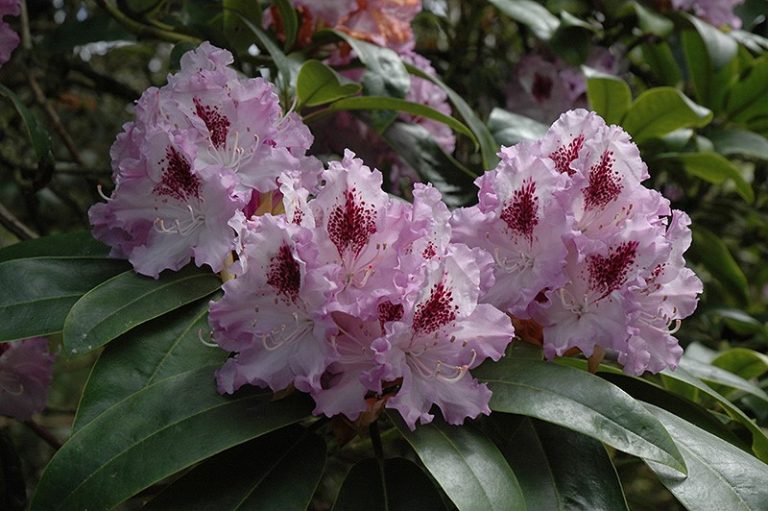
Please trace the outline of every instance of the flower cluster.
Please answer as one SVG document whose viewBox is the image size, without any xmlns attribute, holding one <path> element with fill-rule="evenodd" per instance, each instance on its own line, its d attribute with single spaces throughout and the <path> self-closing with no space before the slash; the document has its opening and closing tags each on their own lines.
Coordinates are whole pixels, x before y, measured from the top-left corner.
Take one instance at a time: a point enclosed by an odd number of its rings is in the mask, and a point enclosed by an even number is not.
<svg viewBox="0 0 768 511">
<path fill-rule="evenodd" d="M 5 415 L 21 420 L 30 419 L 33 414 L 42 411 L 46 405 L 49 387 L 52 377 L 53 362 L 54 356 L 49 352 L 47 339 L 36 337 L 18 341 L 0 343 L 0 415 Z"/>
<path fill-rule="evenodd" d="M 19 36 L 2 18 L 6 16 L 18 16 L 20 13 L 20 0 L 0 0 L 0 66 L 9 60 L 12 53 L 19 43 Z"/>
<path fill-rule="evenodd" d="M 291 384 L 314 397 L 317 414 L 343 414 L 353 420 L 374 404 L 398 410 L 410 427 L 433 420 L 429 409 L 436 404 L 449 423 L 460 424 L 466 418 L 489 412 L 490 391 L 467 373 L 487 358 L 498 360 L 515 333 L 508 317 L 490 304 L 478 304 L 484 290 L 493 285 L 493 259 L 482 250 L 451 242 L 450 213 L 432 186 L 415 185 L 413 205 L 388 196 L 381 190 L 382 176 L 348 151 L 341 162 L 332 162 L 323 176 L 324 185 L 312 199 L 288 177 L 282 181 L 286 215 L 282 216 L 263 215 L 241 223 L 239 258 L 232 271 L 237 277 L 224 285 L 224 298 L 211 304 L 210 319 L 216 341 L 225 349 L 237 352 L 216 375 L 220 391 L 230 393 L 246 383 L 282 390 Z"/>
<path fill-rule="evenodd" d="M 561 355 L 576 347 L 589 357 L 597 346 L 616 351 L 627 372 L 634 374 L 676 366 L 682 352 L 669 327 L 693 312 L 703 285 L 686 265 L 682 254 L 692 242 L 686 213 L 670 210 L 669 202 L 659 193 L 640 184 L 648 177 L 647 168 L 627 134 L 617 126 L 607 126 L 599 116 L 582 109 L 564 113 L 541 140 L 501 149 L 499 166 L 478 179 L 479 205 L 455 211 L 453 222 L 453 239 L 490 252 L 495 260 L 495 283 L 484 299 L 521 320 L 533 321 L 542 329 L 545 354 L 550 358 Z"/>
<path fill-rule="evenodd" d="M 318 160 L 305 156 L 313 137 L 295 113 L 283 116 L 273 85 L 261 78 L 243 79 L 229 65 L 234 60 L 229 52 L 204 43 L 197 49 L 182 56 L 180 72 L 169 76 L 167 86 L 147 89 L 137 103 L 135 121 L 127 123 L 111 149 L 115 190 L 108 202 L 95 205 L 89 213 L 95 237 L 112 246 L 112 255 L 128 258 L 139 273 L 156 277 L 164 269 L 179 269 L 193 259 L 198 266 L 207 264 L 216 271 L 223 269 L 226 257 L 233 251 L 236 231 L 227 224 L 239 211 L 249 216 L 278 190 L 277 177 L 284 173 L 295 174 L 309 189 L 313 187 L 321 168 Z"/>
<path fill-rule="evenodd" d="M 672 0 L 673 9 L 691 11 L 703 19 L 716 26 L 728 25 L 737 29 L 741 27 L 741 19 L 734 14 L 733 10 L 736 5 L 742 4 L 745 0 Z"/>
</svg>

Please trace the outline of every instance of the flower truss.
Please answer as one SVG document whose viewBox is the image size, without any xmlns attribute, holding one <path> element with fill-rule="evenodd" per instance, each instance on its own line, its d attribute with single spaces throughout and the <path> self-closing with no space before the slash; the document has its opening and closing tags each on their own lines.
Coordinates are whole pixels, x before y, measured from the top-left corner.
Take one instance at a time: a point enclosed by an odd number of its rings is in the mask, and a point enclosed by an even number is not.
<svg viewBox="0 0 768 511">
<path fill-rule="evenodd" d="M 272 87 L 261 79 L 242 79 L 230 68 L 231 54 L 207 44 L 181 58 L 181 69 L 164 88 L 148 90 L 137 103 L 136 121 L 127 124 L 112 149 L 115 189 L 110 200 L 90 210 L 95 236 L 111 245 L 114 255 L 127 256 L 138 272 L 156 277 L 162 269 L 177 269 L 191 261 L 234 276 L 223 284 L 224 297 L 210 304 L 209 319 L 217 345 L 233 354 L 215 375 L 220 393 L 232 393 L 247 384 L 279 391 L 291 387 L 313 396 L 316 413 L 356 420 L 367 411 L 398 410 L 410 428 L 432 421 L 435 405 L 451 425 L 489 412 L 490 390 L 470 373 L 487 359 L 499 360 L 515 334 L 513 324 L 525 326 L 519 334 L 537 330 L 547 358 L 562 356 L 576 348 L 588 356 L 612 350 L 631 375 L 676 366 L 682 352 L 670 328 L 694 311 L 702 285 L 682 258 L 691 241 L 688 216 L 671 208 L 663 196 L 641 184 L 649 176 L 638 150 L 623 130 L 582 109 L 563 114 L 542 139 L 501 149 L 499 165 L 478 179 L 478 205 L 450 212 L 433 186 L 415 183 L 412 204 L 382 191 L 382 175 L 349 151 L 321 171 L 318 161 L 305 155 L 313 138 L 295 114 L 283 115 Z M 437 105 L 446 99 L 418 81 L 413 96 Z"/>
<path fill-rule="evenodd" d="M 0 343 L 0 415 L 5 415 L 21 420 L 30 419 L 32 415 L 44 410 L 47 400 L 49 386 L 51 382 L 54 356 L 49 352 L 47 339 L 37 337 L 19 341 Z"/>
<path fill-rule="evenodd" d="M 18 35 L 2 18 L 5 16 L 19 16 L 21 8 L 20 5 L 20 0 L 0 0 L 0 66 L 9 60 L 13 51 L 18 45 L 20 40 Z"/>
</svg>

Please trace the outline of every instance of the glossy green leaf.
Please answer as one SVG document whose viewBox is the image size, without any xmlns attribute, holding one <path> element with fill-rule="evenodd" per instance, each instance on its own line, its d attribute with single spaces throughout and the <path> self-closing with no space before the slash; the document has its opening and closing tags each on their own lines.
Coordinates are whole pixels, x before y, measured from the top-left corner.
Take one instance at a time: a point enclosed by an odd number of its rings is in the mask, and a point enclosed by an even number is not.
<svg viewBox="0 0 768 511">
<path fill-rule="evenodd" d="M 333 511 L 410 511 L 414 510 L 425 511 L 437 511 L 445 509 L 441 496 L 427 475 L 414 463 L 404 458 L 384 459 L 382 464 L 376 459 L 363 460 L 354 465 L 345 478 L 333 507 Z"/>
<path fill-rule="evenodd" d="M 634 1 L 630 3 L 636 14 L 639 28 L 645 33 L 655 35 L 663 38 L 669 36 L 674 29 L 674 23 L 669 19 L 645 7 L 639 3 Z"/>
<path fill-rule="evenodd" d="M 726 158 L 714 152 L 703 151 L 705 152 L 677 153 L 668 153 L 660 156 L 658 160 L 673 159 L 680 162 L 688 174 L 697 177 L 714 184 L 721 184 L 727 181 L 731 181 L 739 194 L 748 202 L 754 202 L 754 192 L 750 184 L 746 181 L 737 167 Z"/>
<path fill-rule="evenodd" d="M 495 413 L 492 417 L 493 430 L 496 441 L 516 476 L 523 491 L 528 509 L 537 510 L 563 511 L 577 509 L 596 511 L 618 511 L 628 509 L 618 477 L 604 446 L 599 442 L 589 437 L 549 423 L 537 421 L 524 417 Z"/>
<path fill-rule="evenodd" d="M 674 392 L 689 394 L 695 394 L 700 393 L 717 402 L 726 412 L 730 416 L 748 428 L 752 435 L 752 452 L 764 462 L 768 462 L 768 436 L 740 409 L 723 396 L 683 368 L 678 367 L 675 371 L 666 370 L 662 371 L 662 381 L 667 388 Z"/>
<path fill-rule="evenodd" d="M 691 259 L 701 263 L 723 286 L 733 297 L 743 302 L 748 301 L 749 293 L 747 278 L 731 254 L 728 248 L 719 236 L 701 226 L 694 226 L 693 231 L 693 240 L 690 252 Z"/>
<path fill-rule="evenodd" d="M 485 364 L 473 371 L 473 375 L 480 380 L 487 382 L 493 393 L 490 403 L 491 410 L 530 416 L 557 424 L 592 437 L 624 452 L 663 463 L 684 473 L 685 467 L 672 439 L 659 422 L 636 401 L 622 390 L 606 381 L 587 372 L 551 363 L 533 360 L 503 358 L 498 362 Z"/>
<path fill-rule="evenodd" d="M 333 69 L 316 60 L 308 60 L 302 66 L 297 77 L 296 92 L 298 100 L 297 110 L 301 110 L 305 106 L 311 107 L 329 103 L 356 94 L 361 91 L 361 85 L 354 83 L 340 83 L 340 78 Z"/>
<path fill-rule="evenodd" d="M 76 231 L 70 233 L 47 236 L 10 245 L 0 249 L 0 262 L 7 261 L 12 259 L 33 258 L 49 256 L 59 258 L 72 257 L 102 259 L 107 258 L 110 250 L 107 246 L 97 241 L 87 231 Z"/>
<path fill-rule="evenodd" d="M 731 90 L 726 103 L 726 109 L 729 119 L 738 122 L 746 122 L 754 118 L 768 115 L 768 103 L 765 99 L 768 94 L 768 56 L 764 56 L 754 62 L 747 75 L 736 83 Z"/>
<path fill-rule="evenodd" d="M 684 356 L 680 361 L 679 367 L 681 367 L 701 380 L 720 389 L 724 387 L 730 390 L 737 390 L 751 395 L 768 403 L 768 394 L 760 388 L 741 377 L 726 370 L 715 366 L 694 360 Z"/>
<path fill-rule="evenodd" d="M 167 488 L 142 509 L 150 511 L 305 511 L 320 480 L 325 465 L 326 451 L 325 441 L 297 426 L 282 429 L 226 451 L 202 463 Z"/>
<path fill-rule="evenodd" d="M 288 0 L 273 0 L 278 9 L 284 40 L 284 49 L 287 51 L 291 49 L 295 43 L 298 32 L 298 17 L 296 11 Z"/>
<path fill-rule="evenodd" d="M 691 127 L 699 127 L 707 125 L 712 118 L 712 112 L 706 108 L 696 104 L 676 89 L 671 87 L 659 87 L 645 91 L 637 97 L 624 118 L 623 126 L 633 137 L 638 142 L 664 135 L 680 128 Z"/>
<path fill-rule="evenodd" d="M 488 128 L 477 116 L 474 111 L 466 102 L 463 97 L 446 85 L 439 77 L 428 74 L 418 68 L 410 65 L 406 65 L 407 71 L 416 76 L 431 81 L 443 89 L 448 96 L 452 104 L 476 136 L 478 143 L 479 141 L 484 168 L 489 169 L 494 168 L 498 161 L 498 158 L 496 154 L 498 150 L 498 145 L 491 134 Z"/>
<path fill-rule="evenodd" d="M 735 40 L 708 23 L 695 16 L 686 14 L 685 16 L 689 21 L 701 38 L 705 46 L 714 70 L 716 71 L 722 68 L 735 58 L 738 50 L 738 45 Z"/>
<path fill-rule="evenodd" d="M 735 128 L 723 128 L 712 132 L 707 135 L 709 139 L 713 142 L 715 150 L 719 153 L 725 156 L 737 155 L 764 160 L 768 160 L 768 138 L 751 131 Z"/>
<path fill-rule="evenodd" d="M 255 2 L 250 0 L 223 0 L 222 4 L 223 10 L 223 32 L 234 51 L 238 53 L 246 52 L 251 45 L 254 44 L 253 35 L 246 25 L 242 22 L 241 17 L 248 19 L 252 23 L 259 26 L 262 14 L 259 2 Z"/>
<path fill-rule="evenodd" d="M 158 280 L 139 275 L 132 271 L 125 272 L 106 281 L 89 291 L 73 306 L 64 323 L 63 335 L 64 345 L 67 351 L 74 354 L 88 352 L 105 344 L 133 328 L 141 324 L 210 294 L 221 286 L 221 281 L 215 274 L 194 267 L 190 265 L 178 272 L 164 272 Z"/>
<path fill-rule="evenodd" d="M 468 424 L 461 426 L 449 426 L 436 419 L 433 423 L 419 426 L 412 432 L 396 413 L 389 413 L 390 417 L 427 469 L 460 511 L 490 511 L 514 509 L 524 511 L 526 506 L 523 494 L 515 476 L 499 450 L 491 440 Z"/>
<path fill-rule="evenodd" d="M 551 13 L 543 6 L 539 3 L 531 0 L 488 0 L 495 6 L 505 15 L 529 27 L 538 38 L 544 40 L 549 40 L 560 25 L 558 18 Z"/>
<path fill-rule="evenodd" d="M 674 437 L 684 457 L 689 470 L 687 478 L 682 477 L 667 467 L 653 462 L 647 462 L 662 482 L 684 506 L 691 510 L 704 511 L 720 511 L 724 510 L 743 511 L 763 511 L 768 500 L 768 466 L 745 452 L 664 410 L 651 405 L 646 405 L 650 412 L 658 418 Z"/>
<path fill-rule="evenodd" d="M 746 380 L 759 377 L 768 372 L 768 355 L 746 348 L 736 347 L 723 352 L 717 355 L 711 364 L 735 374 Z"/>
<path fill-rule="evenodd" d="M 695 97 L 702 104 L 719 113 L 721 113 L 726 93 L 737 79 L 738 59 L 732 57 L 721 66 L 717 66 L 713 61 L 707 46 L 700 33 L 694 30 L 686 30 L 680 35 L 689 76 L 694 86 Z"/>
<path fill-rule="evenodd" d="M 423 180 L 432 184 L 443 194 L 443 200 L 450 206 L 466 205 L 477 194 L 473 184 L 474 174 L 442 149 L 423 126 L 401 122 L 395 122 L 381 135 L 389 145 L 420 175 Z"/>
<path fill-rule="evenodd" d="M 494 108 L 489 117 L 488 126 L 496 142 L 501 145 L 510 146 L 526 140 L 535 140 L 544 136 L 548 130 L 547 126 L 533 119 L 498 108 Z"/>
<path fill-rule="evenodd" d="M 31 505 L 32 509 L 90 511 L 108 510 L 153 484 L 177 472 L 229 448 L 301 420 L 310 414 L 312 407 L 311 400 L 299 394 L 277 401 L 270 401 L 273 393 L 263 390 L 242 392 L 230 397 L 221 396 L 216 391 L 213 372 L 220 366 L 214 365 L 183 373 L 157 382 L 121 401 L 74 434 L 51 460 L 42 476 Z"/>
<path fill-rule="evenodd" d="M 75 255 L 62 257 L 41 255 L 36 257 L 9 259 L 0 263 L 0 306 L 0 341 L 7 341 L 39 335 L 46 335 L 61 332 L 67 315 L 74 304 L 86 293 L 106 280 L 128 269 L 127 263 L 123 261 L 88 255 L 80 256 Z M 24 251 L 23 246 L 14 250 L 17 254 Z"/>
<path fill-rule="evenodd" d="M 8 99 L 13 105 L 17 112 L 20 116 L 27 131 L 27 135 L 34 150 L 37 160 L 42 164 L 53 165 L 53 156 L 51 150 L 51 140 L 49 135 L 45 129 L 39 122 L 33 113 L 23 104 L 18 96 L 4 85 L 0 84 L 0 95 Z"/>
<path fill-rule="evenodd" d="M 294 72 L 297 67 L 296 63 L 289 59 L 285 54 L 270 37 L 266 33 L 243 14 L 236 12 L 242 22 L 258 40 L 260 46 L 264 48 L 273 60 L 281 77 L 283 89 L 290 89 Z"/>
<path fill-rule="evenodd" d="M 676 86 L 682 79 L 680 68 L 668 43 L 664 41 L 654 41 L 641 44 L 641 48 L 643 59 L 648 65 L 649 71 L 655 82 L 663 85 Z"/>
<path fill-rule="evenodd" d="M 209 299 L 203 299 L 141 325 L 121 336 L 107 346 L 92 369 L 81 398 L 73 426 L 73 432 L 77 432 L 96 417 L 125 398 L 160 380 L 191 370 L 213 364 L 222 364 L 228 355 L 224 350 L 203 344 L 202 340 L 210 337 L 210 328 L 207 321 Z"/>
<path fill-rule="evenodd" d="M 609 124 L 619 124 L 630 107 L 632 102 L 631 92 L 628 84 L 620 78 L 595 71 L 588 68 L 583 68 L 587 79 L 587 96 L 591 109 L 601 116 Z"/>
</svg>

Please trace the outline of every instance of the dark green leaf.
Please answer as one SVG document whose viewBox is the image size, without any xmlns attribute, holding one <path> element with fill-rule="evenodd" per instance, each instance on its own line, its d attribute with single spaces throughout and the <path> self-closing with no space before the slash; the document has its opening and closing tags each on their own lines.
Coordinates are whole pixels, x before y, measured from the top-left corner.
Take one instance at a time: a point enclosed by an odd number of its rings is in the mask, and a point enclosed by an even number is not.
<svg viewBox="0 0 768 511">
<path fill-rule="evenodd" d="M 539 122 L 524 116 L 510 112 L 500 108 L 494 108 L 491 112 L 488 123 L 488 127 L 497 143 L 506 146 L 510 146 L 526 140 L 535 140 L 544 136 L 548 130 L 547 126 Z"/>
<path fill-rule="evenodd" d="M 484 435 L 469 425 L 458 426 L 448 426 L 441 421 L 419 426 L 412 432 L 396 413 L 389 413 L 390 417 L 431 474 L 460 511 L 526 510 L 526 505 L 522 492 L 513 472 L 496 446 Z"/>
<path fill-rule="evenodd" d="M 546 41 L 550 39 L 560 24 L 559 20 L 543 6 L 539 3 L 531 0 L 489 0 L 491 4 L 497 7 L 502 13 L 519 22 L 529 27 L 538 38 Z"/>
<path fill-rule="evenodd" d="M 43 257 L 48 256 L 60 258 L 72 257 L 102 259 L 107 258 L 109 251 L 109 247 L 93 239 L 89 232 L 82 231 L 53 235 L 13 244 L 0 249 L 0 262 L 14 259 Z"/>
<path fill-rule="evenodd" d="M 450 206 L 465 205 L 476 193 L 473 183 L 474 174 L 445 152 L 434 140 L 429 132 L 423 126 L 401 122 L 395 122 L 381 135 L 391 147 L 421 176 L 422 180 L 432 183 L 443 195 L 443 200 Z"/>
<path fill-rule="evenodd" d="M 618 77 L 601 73 L 585 67 L 584 71 L 587 78 L 587 96 L 591 109 L 601 116 L 609 124 L 619 124 L 630 107 L 632 102 L 631 92 L 628 84 Z"/>
<path fill-rule="evenodd" d="M 750 379 L 759 377 L 768 372 L 768 356 L 762 353 L 746 348 L 736 347 L 718 354 L 716 358 L 712 361 L 712 365 L 721 368 L 737 375 L 745 379 Z"/>
<path fill-rule="evenodd" d="M 46 335 L 61 332 L 67 315 L 77 300 L 94 287 L 117 274 L 126 270 L 128 266 L 125 261 L 115 260 L 104 257 L 71 255 L 62 257 L 52 256 L 41 256 L 6 260 L 0 263 L 0 289 L 4 290 L 0 295 L 0 341 L 7 341 L 39 335 Z M 21 246 L 15 250 L 17 254 L 25 249 Z M 36 250 L 41 246 L 37 244 L 29 250 Z"/>
<path fill-rule="evenodd" d="M 668 36 L 674 29 L 674 25 L 672 21 L 665 17 L 645 7 L 640 3 L 633 1 L 631 4 L 636 14 L 639 28 L 645 33 L 655 35 L 663 38 Z"/>
<path fill-rule="evenodd" d="M 732 87 L 726 103 L 726 110 L 730 119 L 739 122 L 746 122 L 758 117 L 768 115 L 768 103 L 765 99 L 768 92 L 768 55 L 754 61 L 754 62 L 745 78 L 741 79 Z"/>
<path fill-rule="evenodd" d="M 737 191 L 744 199 L 750 203 L 754 201 L 754 192 L 750 184 L 746 181 L 737 167 L 726 158 L 714 152 L 705 151 L 693 153 L 669 153 L 660 155 L 659 160 L 672 159 L 680 162 L 688 174 L 695 176 L 714 184 L 721 184 L 728 180 L 732 181 Z"/>
<path fill-rule="evenodd" d="M 693 230 L 693 241 L 690 253 L 691 259 L 701 263 L 715 278 L 721 282 L 726 290 L 734 297 L 744 302 L 748 301 L 749 293 L 747 278 L 720 237 L 708 230 L 700 226 L 696 226 Z"/>
<path fill-rule="evenodd" d="M 709 133 L 708 137 L 713 143 L 716 151 L 724 156 L 739 155 L 764 160 L 768 160 L 768 139 L 754 132 L 736 128 L 723 128 Z"/>
<path fill-rule="evenodd" d="M 254 42 L 253 34 L 241 20 L 241 16 L 247 19 L 256 26 L 260 25 L 262 12 L 259 2 L 248 0 L 223 0 L 223 30 L 225 35 L 233 50 L 237 53 L 245 53 Z"/>
<path fill-rule="evenodd" d="M 161 511 L 305 511 L 323 473 L 326 455 L 325 442 L 319 437 L 297 426 L 282 429 L 226 451 L 204 462 L 167 488 L 142 509 Z"/>
<path fill-rule="evenodd" d="M 215 274 L 194 267 L 190 265 L 178 272 L 164 272 L 158 280 L 143 276 L 130 271 L 121 274 L 97 286 L 87 293 L 73 306 L 66 319 L 63 332 L 64 345 L 68 352 L 75 353 L 88 352 L 105 344 L 133 328 L 141 324 L 210 294 L 221 286 L 221 281 Z"/>
<path fill-rule="evenodd" d="M 128 332 L 109 344 L 93 367 L 79 404 L 73 427 L 73 433 L 78 431 L 96 417 L 125 398 L 160 380 L 200 367 L 217 363 L 222 365 L 228 354 L 223 350 L 203 344 L 202 339 L 209 339 L 207 316 L 209 300 L 204 299 L 146 323 Z"/>
<path fill-rule="evenodd" d="M 298 67 L 297 63 L 286 56 L 283 52 L 267 34 L 241 13 L 236 13 L 242 22 L 257 38 L 261 47 L 266 50 L 271 57 L 275 64 L 281 77 L 282 83 L 282 87 L 287 90 L 291 88 L 292 79 Z"/>
<path fill-rule="evenodd" d="M 738 45 L 736 41 L 713 26 L 692 15 L 685 15 L 701 38 L 707 50 L 708 56 L 715 72 L 724 67 L 736 56 L 738 49 Z"/>
<path fill-rule="evenodd" d="M 298 30 L 298 17 L 296 11 L 288 0 L 274 0 L 279 12 L 283 33 L 285 39 L 284 44 L 284 49 L 287 51 L 291 49 L 295 43 Z"/>
<path fill-rule="evenodd" d="M 699 127 L 707 125 L 712 118 L 712 112 L 704 107 L 697 105 L 675 88 L 669 87 L 658 87 L 646 91 L 638 96 L 624 118 L 623 126 L 633 137 L 638 142 L 663 135 L 680 128 L 691 127 Z"/>
<path fill-rule="evenodd" d="M 42 476 L 31 505 L 31 509 L 89 511 L 108 510 L 160 480 L 231 447 L 296 422 L 308 416 L 312 408 L 310 399 L 298 394 L 279 401 L 270 401 L 273 393 L 263 390 L 241 392 L 231 397 L 223 397 L 216 392 L 214 380 L 215 365 L 201 368 L 161 380 L 124 399 L 74 434 L 51 460 Z"/>
<path fill-rule="evenodd" d="M 307 60 L 302 66 L 297 77 L 296 92 L 298 100 L 297 110 L 301 110 L 305 106 L 317 106 L 356 94 L 361 91 L 361 85 L 354 83 L 341 84 L 339 77 L 333 69 L 316 60 Z"/>
<path fill-rule="evenodd" d="M 49 135 L 43 126 L 38 121 L 34 114 L 24 105 L 15 93 L 0 83 L 0 96 L 6 97 L 13 105 L 20 116 L 27 131 L 27 135 L 34 150 L 37 159 L 40 164 L 53 165 L 53 156 L 51 150 L 51 140 Z"/>
<path fill-rule="evenodd" d="M 684 457 L 689 470 L 687 478 L 682 477 L 667 467 L 653 462 L 646 461 L 662 482 L 688 509 L 706 511 L 738 510 L 743 511 L 763 511 L 768 500 L 768 466 L 741 450 L 666 411 L 651 405 L 645 406 L 661 421 L 674 437 Z"/>
<path fill-rule="evenodd" d="M 671 438 L 658 421 L 637 402 L 622 390 L 606 381 L 587 372 L 546 362 L 532 360 L 503 358 L 499 362 L 486 364 L 473 371 L 473 376 L 488 383 L 493 393 L 490 404 L 491 410 L 526 415 L 557 424 L 592 437 L 624 452 L 664 463 L 682 472 L 686 471 L 682 459 Z"/>
<path fill-rule="evenodd" d="M 680 68 L 676 60 L 668 43 L 661 41 L 644 43 L 640 46 L 644 60 L 648 65 L 649 71 L 656 82 L 663 85 L 676 86 L 681 80 L 681 75 Z"/>
<path fill-rule="evenodd" d="M 749 394 L 768 403 L 768 396 L 763 390 L 747 381 L 739 376 L 719 367 L 694 360 L 684 356 L 680 361 L 680 367 L 708 384 L 715 386 L 716 390 L 722 391 L 723 388 L 730 390 L 738 390 L 744 393 Z"/>
<path fill-rule="evenodd" d="M 549 423 L 537 421 L 524 417 L 496 413 L 491 417 L 497 442 L 520 483 L 528 509 L 537 510 L 563 511 L 577 509 L 597 511 L 613 511 L 626 510 L 627 506 L 621 486 L 610 458 L 603 445 L 589 437 Z"/>
<path fill-rule="evenodd" d="M 480 146 L 483 164 L 485 169 L 490 169 L 494 167 L 498 161 L 496 154 L 498 150 L 498 145 L 491 134 L 488 128 L 477 116 L 472 109 L 461 96 L 445 84 L 439 77 L 430 75 L 413 66 L 407 65 L 408 72 L 414 75 L 432 82 L 439 86 L 445 91 L 453 105 L 470 128 L 475 134 Z"/>
<path fill-rule="evenodd" d="M 694 86 L 695 96 L 700 103 L 720 114 L 725 97 L 728 90 L 737 79 L 738 59 L 732 58 L 719 68 L 714 64 L 705 42 L 699 33 L 693 30 L 685 30 L 681 35 L 686 62 L 689 74 Z"/>
<path fill-rule="evenodd" d="M 363 460 L 352 467 L 344 481 L 332 511 L 410 511 L 414 510 L 425 511 L 437 511 L 445 509 L 441 496 L 427 475 L 415 463 L 403 458 L 384 459 L 382 464 L 376 459 Z"/>
</svg>

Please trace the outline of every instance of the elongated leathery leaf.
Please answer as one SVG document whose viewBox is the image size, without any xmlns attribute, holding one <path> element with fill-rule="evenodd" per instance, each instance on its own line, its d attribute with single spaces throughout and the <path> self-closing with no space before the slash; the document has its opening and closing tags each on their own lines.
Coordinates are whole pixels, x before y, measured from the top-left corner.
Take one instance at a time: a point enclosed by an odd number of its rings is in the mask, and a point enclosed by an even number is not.
<svg viewBox="0 0 768 511">
<path fill-rule="evenodd" d="M 628 509 L 618 477 L 605 447 L 599 442 L 585 435 L 545 422 L 538 421 L 522 416 L 494 413 L 491 421 L 494 437 L 519 481 L 529 509 L 538 510 L 565 511 L 575 509 L 588 509 L 592 511 L 616 511 Z"/>
<path fill-rule="evenodd" d="M 131 271 L 118 275 L 93 289 L 82 297 L 73 307 L 66 319 L 63 332 L 65 348 L 72 353 L 80 353 L 89 351 L 105 344 L 133 328 L 141 324 L 210 294 L 222 286 L 218 276 L 206 271 L 189 266 L 178 272 L 164 272 L 157 280 L 142 276 Z"/>
<path fill-rule="evenodd" d="M 319 437 L 298 426 L 292 426 L 258 438 L 243 445 L 237 446 L 212 458 L 201 464 L 170 486 L 143 508 L 147 511 L 305 511 L 320 480 L 325 465 L 326 451 L 325 442 Z"/>
<path fill-rule="evenodd" d="M 49 463 L 41 479 L 31 505 L 31 509 L 89 511 L 108 510 L 158 481 L 224 450 L 303 419 L 311 413 L 312 405 L 308 398 L 297 394 L 283 400 L 271 402 L 272 393 L 264 390 L 239 393 L 231 397 L 223 397 L 216 392 L 214 378 L 215 365 L 204 367 L 162 380 L 128 397 L 89 423 L 72 436 Z"/>
<path fill-rule="evenodd" d="M 515 476 L 501 453 L 489 438 L 469 425 L 457 427 L 447 425 L 437 420 L 430 424 L 418 426 L 414 431 L 410 430 L 396 413 L 390 413 L 391 417 L 400 431 L 429 471 L 460 511 L 469 511 L 526 510 L 526 505 L 522 492 Z"/>
<path fill-rule="evenodd" d="M 752 456 L 666 411 L 651 405 L 645 406 L 661 421 L 674 437 L 684 457 L 689 470 L 688 477 L 684 478 L 667 467 L 653 462 L 647 462 L 665 486 L 689 509 L 700 511 L 763 511 L 768 501 L 768 466 Z"/>
<path fill-rule="evenodd" d="M 367 511 L 409 511 L 414 510 L 435 511 L 444 510 L 445 506 L 440 495 L 427 475 L 414 463 L 403 458 L 384 459 L 382 463 L 375 459 L 363 460 L 352 467 L 344 482 L 334 505 L 333 511 L 355 511 L 363 509 Z"/>
<path fill-rule="evenodd" d="M 685 467 L 682 457 L 670 436 L 659 421 L 630 396 L 614 385 L 585 371 L 530 359 L 511 359 L 506 357 L 495 363 L 487 363 L 472 372 L 477 378 L 488 383 L 493 393 L 490 404 L 492 410 L 526 415 L 557 424 L 592 437 L 624 452 L 663 463 L 684 473 Z"/>
<path fill-rule="evenodd" d="M 107 346 L 92 369 L 78 408 L 72 432 L 78 431 L 96 417 L 123 399 L 157 381 L 200 367 L 223 362 L 228 354 L 223 350 L 203 344 L 202 337 L 209 338 L 207 321 L 208 299 L 203 299 L 144 324 L 123 335 Z"/>
</svg>

